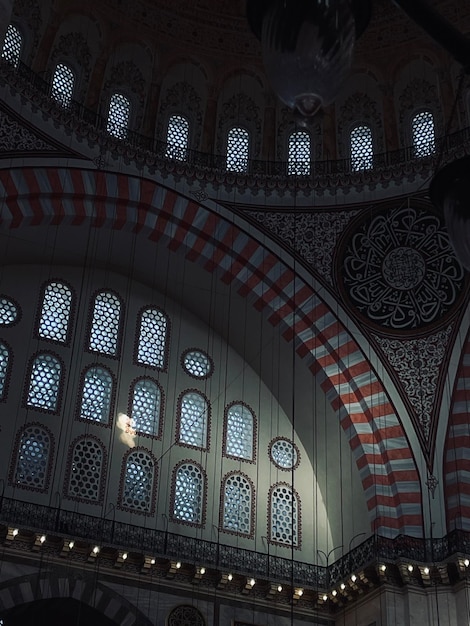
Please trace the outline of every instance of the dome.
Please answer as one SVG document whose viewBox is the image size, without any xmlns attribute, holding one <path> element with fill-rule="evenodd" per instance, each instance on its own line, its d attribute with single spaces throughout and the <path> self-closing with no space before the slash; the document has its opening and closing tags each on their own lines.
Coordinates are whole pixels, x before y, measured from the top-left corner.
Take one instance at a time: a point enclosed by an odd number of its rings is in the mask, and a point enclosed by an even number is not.
<svg viewBox="0 0 470 626">
<path fill-rule="evenodd" d="M 263 68 L 260 45 L 245 19 L 245 2 L 111 0 L 85 5 L 67 0 L 17 0 L 7 7 L 1 58 L 0 361 L 0 426 L 6 449 L 1 459 L 0 538 L 3 550 L 0 624 L 101 623 L 148 626 L 302 624 L 416 624 L 423 619 L 457 625 L 468 607 L 470 515 L 468 507 L 468 275 L 454 254 L 443 217 L 429 200 L 429 182 L 437 169 L 469 152 L 470 83 L 459 66 L 393 3 L 375 0 L 369 26 L 356 43 L 353 66 L 334 101 L 309 121 L 301 120 L 276 98 Z M 470 7 L 452 0 L 438 0 L 430 3 L 463 33 L 470 32 Z"/>
</svg>

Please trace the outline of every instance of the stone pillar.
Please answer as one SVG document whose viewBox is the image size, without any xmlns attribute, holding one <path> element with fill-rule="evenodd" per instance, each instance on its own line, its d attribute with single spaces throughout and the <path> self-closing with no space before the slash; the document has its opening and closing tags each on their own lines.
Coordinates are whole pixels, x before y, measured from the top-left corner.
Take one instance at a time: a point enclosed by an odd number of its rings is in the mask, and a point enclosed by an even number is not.
<svg viewBox="0 0 470 626">
<path fill-rule="evenodd" d="M 0 0 L 0 39 L 2 49 L 7 28 L 11 20 L 12 10 L 13 4 L 13 0 Z"/>
</svg>

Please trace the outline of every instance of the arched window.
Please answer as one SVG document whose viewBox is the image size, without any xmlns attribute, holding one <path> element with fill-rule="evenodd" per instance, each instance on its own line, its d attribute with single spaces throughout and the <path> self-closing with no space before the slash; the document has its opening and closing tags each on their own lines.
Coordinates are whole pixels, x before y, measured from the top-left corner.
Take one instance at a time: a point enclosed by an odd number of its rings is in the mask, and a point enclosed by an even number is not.
<svg viewBox="0 0 470 626">
<path fill-rule="evenodd" d="M 0 342 L 0 400 L 2 400 L 6 397 L 7 389 L 8 376 L 9 372 L 10 356 L 10 351 L 8 347 L 4 342 Z"/>
<path fill-rule="evenodd" d="M 286 483 L 280 483 L 271 487 L 269 497 L 269 541 L 278 544 L 300 548 L 300 543 L 299 520 L 300 508 L 300 504 L 298 496 L 291 486 Z"/>
<path fill-rule="evenodd" d="M 123 463 L 123 475 L 121 481 L 121 485 L 119 505 L 122 509 L 134 512 L 138 512 L 146 514 L 153 514 L 155 506 L 155 489 L 154 485 L 155 479 L 156 465 L 155 460 L 151 453 L 143 449 L 135 449 L 128 452 Z"/>
<path fill-rule="evenodd" d="M 205 621 L 202 615 L 198 609 L 189 605 L 181 605 L 174 608 L 169 615 L 167 622 L 168 626 L 184 626 L 188 625 L 195 626 L 205 626 Z"/>
<path fill-rule="evenodd" d="M 246 474 L 234 472 L 225 477 L 222 487 L 222 495 L 221 526 L 224 531 L 244 535 L 251 536 L 253 529 L 253 520 L 254 502 L 253 487 L 251 482 Z"/>
<path fill-rule="evenodd" d="M 111 373 L 102 366 L 96 365 L 87 369 L 84 374 L 83 379 L 81 396 L 78 417 L 84 420 L 90 420 L 104 424 L 109 424 L 111 416 L 111 411 L 113 396 L 113 379 Z"/>
<path fill-rule="evenodd" d="M 177 429 L 176 435 L 178 443 L 197 448 L 208 449 L 208 443 L 209 403 L 203 394 L 195 390 L 191 390 L 182 394 L 179 399 L 178 404 Z"/>
<path fill-rule="evenodd" d="M 19 317 L 19 310 L 17 305 L 10 299 L 4 296 L 0 296 L 0 326 L 10 326 L 17 322 Z"/>
<path fill-rule="evenodd" d="M 62 343 L 66 343 L 68 336 L 72 299 L 72 291 L 66 284 L 54 281 L 47 284 L 44 289 L 38 327 L 38 336 L 41 338 Z"/>
<path fill-rule="evenodd" d="M 256 425 L 254 414 L 246 405 L 239 403 L 233 403 L 225 410 L 224 439 L 224 454 L 229 457 L 251 461 L 254 460 Z"/>
<path fill-rule="evenodd" d="M 94 303 L 91 325 L 89 335 L 88 349 L 94 352 L 111 356 L 116 356 L 118 349 L 122 305 L 120 300 L 114 293 L 104 291 L 98 293 L 95 298 Z"/>
<path fill-rule="evenodd" d="M 109 106 L 107 125 L 107 132 L 111 135 L 120 139 L 125 139 L 128 133 L 130 113 L 130 100 L 121 93 L 116 93 L 111 96 Z"/>
<path fill-rule="evenodd" d="M 158 383 L 148 378 L 143 378 L 136 381 L 133 386 L 131 394 L 132 399 L 130 411 L 131 423 L 131 428 L 137 433 L 146 435 L 159 436 L 161 427 L 162 393 Z"/>
<path fill-rule="evenodd" d="M 46 490 L 49 482 L 50 458 L 52 451 L 52 436 L 46 428 L 39 424 L 34 423 L 25 426 L 18 436 L 14 457 L 15 461 L 10 476 L 11 482 L 14 486 L 18 486 L 36 489 L 42 491 Z"/>
<path fill-rule="evenodd" d="M 249 145 L 249 134 L 246 129 L 239 127 L 234 127 L 229 130 L 227 140 L 227 146 L 226 167 L 227 171 L 238 172 L 243 173 L 248 171 Z"/>
<path fill-rule="evenodd" d="M 190 461 L 184 461 L 176 467 L 173 475 L 172 486 L 172 501 L 171 514 L 174 521 L 186 523 L 199 526 L 203 524 L 204 520 L 205 490 L 205 476 L 199 465 Z"/>
<path fill-rule="evenodd" d="M 412 122 L 412 136 L 414 155 L 416 157 L 423 157 L 431 155 L 435 152 L 435 131 L 433 114 L 429 111 L 422 111 L 413 116 Z"/>
<path fill-rule="evenodd" d="M 59 397 L 62 375 L 62 366 L 60 361 L 55 355 L 48 353 L 40 353 L 34 357 L 31 365 L 27 398 L 26 402 L 27 406 L 52 412 L 58 411 Z"/>
<path fill-rule="evenodd" d="M 52 81 L 51 95 L 59 104 L 65 108 L 69 107 L 71 103 L 74 89 L 75 77 L 73 72 L 70 67 L 62 63 L 58 63 L 55 69 Z"/>
<path fill-rule="evenodd" d="M 106 465 L 106 455 L 102 444 L 94 436 L 86 436 L 79 438 L 73 442 L 70 450 L 66 480 L 67 489 L 65 494 L 67 498 L 94 503 L 102 502 Z"/>
<path fill-rule="evenodd" d="M 370 127 L 366 125 L 358 125 L 351 132 L 350 139 L 351 147 L 350 145 L 351 165 L 352 171 L 356 171 L 370 169 L 373 167 L 373 147 L 372 132 Z"/>
<path fill-rule="evenodd" d="M 167 133 L 167 146 L 165 156 L 168 158 L 178 160 L 187 160 L 187 153 L 189 137 L 189 123 L 187 119 L 180 115 L 172 115 L 169 119 Z"/>
<path fill-rule="evenodd" d="M 141 312 L 140 317 L 136 358 L 138 364 L 150 366 L 160 370 L 164 370 L 166 366 L 168 337 L 168 319 L 165 313 L 159 309 L 155 308 L 146 308 Z"/>
<path fill-rule="evenodd" d="M 310 175 L 310 165 L 311 155 L 310 134 L 304 131 L 296 131 L 289 136 L 288 147 L 288 175 L 301 175 L 306 176 Z"/>
<path fill-rule="evenodd" d="M 9 23 L 6 33 L 2 50 L 2 57 L 9 63 L 16 67 L 17 67 L 20 59 L 23 39 L 21 34 L 17 28 L 13 25 Z"/>
</svg>

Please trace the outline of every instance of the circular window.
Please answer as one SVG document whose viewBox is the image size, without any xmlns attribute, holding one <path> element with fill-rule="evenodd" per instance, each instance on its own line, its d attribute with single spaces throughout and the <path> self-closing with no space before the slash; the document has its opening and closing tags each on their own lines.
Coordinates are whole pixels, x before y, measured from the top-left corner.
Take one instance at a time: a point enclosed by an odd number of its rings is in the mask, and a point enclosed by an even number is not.
<svg viewBox="0 0 470 626">
<path fill-rule="evenodd" d="M 18 321 L 19 315 L 19 311 L 17 305 L 10 299 L 4 296 L 0 296 L 0 326 L 8 326 L 13 324 Z"/>
<path fill-rule="evenodd" d="M 283 470 L 288 470 L 295 469 L 298 465 L 300 461 L 300 454 L 296 445 L 288 439 L 280 437 L 276 439 L 270 444 L 269 453 L 271 461 L 279 468 Z"/>
<path fill-rule="evenodd" d="M 203 351 L 195 349 L 189 349 L 182 354 L 182 365 L 187 374 L 194 378 L 201 379 L 209 377 L 213 371 L 213 363 L 211 358 Z"/>
</svg>

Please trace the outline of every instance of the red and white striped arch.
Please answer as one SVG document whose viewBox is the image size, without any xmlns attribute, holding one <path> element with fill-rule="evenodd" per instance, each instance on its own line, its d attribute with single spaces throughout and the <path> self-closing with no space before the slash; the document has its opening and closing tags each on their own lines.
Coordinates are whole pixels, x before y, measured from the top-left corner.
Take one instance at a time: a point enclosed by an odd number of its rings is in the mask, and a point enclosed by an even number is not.
<svg viewBox="0 0 470 626">
<path fill-rule="evenodd" d="M 384 388 L 358 344 L 332 311 L 298 275 L 259 241 L 239 227 L 207 208 L 151 181 L 122 174 L 76 169 L 39 167 L 0 171 L 0 188 L 5 200 L 0 217 L 0 228 L 18 228 L 22 225 L 59 224 L 79 225 L 91 221 L 92 226 L 129 230 L 183 252 L 188 260 L 200 264 L 209 272 L 214 272 L 227 284 L 233 283 L 241 295 L 248 298 L 257 310 L 262 311 L 272 324 L 280 327 L 286 340 L 295 341 L 296 349 L 320 383 L 340 419 L 358 465 L 370 513 L 373 532 L 392 537 L 400 533 L 422 536 L 423 524 L 419 475 L 405 432 Z"/>
<path fill-rule="evenodd" d="M 468 336 L 463 348 L 455 384 L 446 442 L 444 464 L 444 474 L 447 524 L 448 532 L 457 528 L 470 531 L 470 422 L 469 418 L 470 412 L 470 336 Z"/>
</svg>

